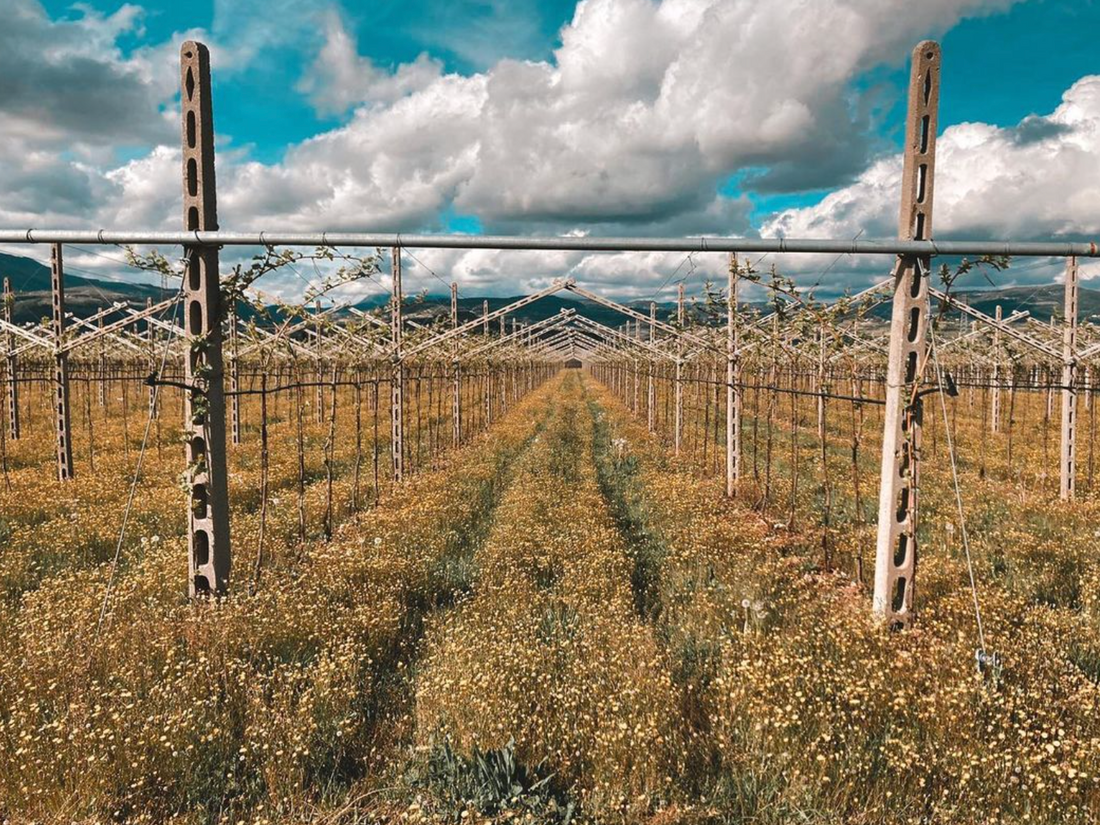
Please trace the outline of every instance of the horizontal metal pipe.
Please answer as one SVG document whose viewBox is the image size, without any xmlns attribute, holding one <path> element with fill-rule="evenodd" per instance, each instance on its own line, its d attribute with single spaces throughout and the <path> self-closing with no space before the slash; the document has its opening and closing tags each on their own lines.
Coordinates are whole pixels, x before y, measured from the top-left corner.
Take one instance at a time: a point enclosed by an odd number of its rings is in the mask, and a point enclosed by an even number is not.
<svg viewBox="0 0 1100 825">
<path fill-rule="evenodd" d="M 881 240 L 775 239 L 713 237 L 660 238 L 653 237 L 533 236 L 326 232 L 303 233 L 281 232 L 193 232 L 46 230 L 0 230 L 0 244 L 29 243 L 167 245 L 384 247 L 519 250 L 791 253 L 978 256 L 993 255 L 1052 257 L 1100 257 L 1098 242 L 929 241 Z"/>
</svg>

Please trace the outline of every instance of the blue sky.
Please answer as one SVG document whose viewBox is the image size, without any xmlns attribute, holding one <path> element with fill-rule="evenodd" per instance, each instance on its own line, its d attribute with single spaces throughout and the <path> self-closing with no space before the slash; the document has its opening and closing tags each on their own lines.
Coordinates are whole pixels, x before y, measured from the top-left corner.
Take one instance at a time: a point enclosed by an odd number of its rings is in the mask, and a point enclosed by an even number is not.
<svg viewBox="0 0 1100 825">
<path fill-rule="evenodd" d="M 1093 34 L 1100 29 L 1100 3 L 1089 0 L 934 0 L 859 4 L 846 0 L 637 0 L 444 2 L 440 0 L 198 0 L 185 4 L 152 0 L 125 5 L 117 0 L 0 0 L 23 25 L 9 28 L 11 59 L 25 82 L 0 96 L 0 171 L 10 178 L 0 223 L 79 226 L 136 223 L 154 227 L 173 225 L 174 55 L 183 36 L 196 36 L 213 45 L 222 225 L 458 231 L 636 234 L 878 235 L 891 232 L 894 192 L 890 178 L 902 135 L 907 50 L 923 37 L 938 37 L 944 48 L 940 125 L 947 173 L 938 190 L 939 235 L 1069 237 L 1099 230 L 1091 183 L 1080 174 L 1098 147 L 1099 104 L 1088 79 L 1100 74 Z M 533 287 L 555 274 L 590 272 L 624 290 L 682 261 L 652 259 L 614 271 L 604 261 L 545 259 L 521 283 Z M 439 255 L 438 267 L 487 284 L 510 266 L 507 255 L 492 260 Z M 100 106 L 86 101 L 81 80 L 99 76 Z M 836 271 L 855 286 L 872 275 L 855 265 Z M 46 56 L 34 41 L 61 45 Z"/>
</svg>

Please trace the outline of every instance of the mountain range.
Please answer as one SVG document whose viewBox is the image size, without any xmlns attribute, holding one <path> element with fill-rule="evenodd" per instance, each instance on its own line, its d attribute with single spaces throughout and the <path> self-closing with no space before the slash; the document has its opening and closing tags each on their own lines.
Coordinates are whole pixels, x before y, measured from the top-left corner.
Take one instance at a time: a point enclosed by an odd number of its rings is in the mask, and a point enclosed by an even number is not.
<svg viewBox="0 0 1100 825">
<path fill-rule="evenodd" d="M 136 307 L 143 307 L 148 299 L 157 302 L 175 294 L 156 285 L 101 279 L 66 272 L 66 309 L 78 317 L 88 317 L 113 302 L 127 302 Z M 991 316 L 999 303 L 1005 316 L 1019 310 L 1026 310 L 1034 320 L 1045 321 L 1062 315 L 1063 286 L 1054 285 L 996 288 L 954 292 L 955 296 Z M 20 324 L 47 318 L 51 312 L 51 273 L 49 267 L 29 258 L 0 253 L 0 276 L 9 278 L 15 295 L 13 320 Z M 609 326 L 618 327 L 626 320 L 620 313 L 591 301 L 560 293 L 543 299 L 518 310 L 514 315 L 522 324 L 544 320 L 566 308 L 572 308 L 582 315 Z M 450 313 L 449 295 L 430 295 L 409 296 L 405 316 L 414 321 L 428 322 Z M 470 297 L 458 298 L 459 321 L 465 322 L 481 315 L 486 300 L 491 312 L 519 299 L 518 297 Z M 1100 290 L 1081 287 L 1079 296 L 1080 320 L 1100 319 Z M 386 295 L 377 295 L 355 304 L 356 308 L 365 311 L 377 310 L 387 303 Z M 668 319 L 675 313 L 675 302 L 658 302 L 658 318 Z M 889 316 L 889 305 L 887 301 L 874 308 L 872 316 L 885 321 Z M 649 301 L 624 301 L 627 305 L 648 316 Z M 765 304 L 746 304 L 764 310 Z"/>
</svg>

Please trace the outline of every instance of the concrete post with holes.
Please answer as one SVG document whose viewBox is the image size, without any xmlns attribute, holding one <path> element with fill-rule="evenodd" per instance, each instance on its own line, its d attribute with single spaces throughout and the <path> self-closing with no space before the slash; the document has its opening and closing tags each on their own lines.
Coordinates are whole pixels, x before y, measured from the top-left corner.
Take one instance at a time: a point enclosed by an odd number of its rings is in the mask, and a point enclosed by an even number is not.
<svg viewBox="0 0 1100 825">
<path fill-rule="evenodd" d="M 219 253 L 217 247 L 189 245 L 184 247 L 184 319 L 187 347 L 184 402 L 187 465 L 186 476 L 190 492 L 188 536 L 189 556 L 189 592 L 192 597 L 228 592 L 231 562 L 225 435 L 225 411 L 221 297 L 219 279 Z M 209 51 L 205 45 L 190 40 L 181 47 L 181 96 L 183 127 L 183 201 L 185 231 L 216 231 L 218 227 L 214 157 L 214 138 Z"/>
<path fill-rule="evenodd" d="M 1079 288 L 1078 263 L 1076 257 L 1069 257 L 1066 262 L 1064 297 L 1062 378 L 1061 440 L 1060 447 L 1060 496 L 1062 500 L 1072 500 L 1075 495 L 1075 478 L 1077 398 L 1076 377 L 1077 370 L 1076 349 Z"/>
<path fill-rule="evenodd" d="M 1045 371 L 1046 373 L 1046 383 L 1047 387 L 1046 396 L 1046 410 L 1045 414 L 1047 421 L 1052 417 L 1053 408 L 1054 386 L 1050 368 L 1048 366 Z M 1051 338 L 1055 340 L 1056 336 L 1057 321 L 1056 317 L 1052 315 L 1050 320 Z"/>
<path fill-rule="evenodd" d="M 236 301 L 234 300 L 229 310 L 230 368 L 229 374 L 231 395 L 230 400 L 230 421 L 231 443 L 238 446 L 241 442 L 240 397 L 238 393 L 240 389 L 238 356 L 239 352 L 237 327 L 238 321 Z"/>
<path fill-rule="evenodd" d="M 918 494 L 921 426 L 921 403 L 918 394 L 926 356 L 926 339 L 929 310 L 928 286 L 930 261 L 927 256 L 898 256 L 893 275 L 895 284 L 890 331 L 882 449 L 873 611 L 876 617 L 890 627 L 906 626 L 912 618 L 917 549 Z M 899 224 L 901 239 L 924 240 L 932 239 L 932 216 L 941 55 L 939 44 L 925 40 L 912 52 Z"/>
<path fill-rule="evenodd" d="M 818 358 L 816 378 L 817 390 L 817 428 L 818 440 L 823 444 L 826 438 L 826 383 L 826 359 L 827 335 L 822 321 L 818 329 Z"/>
<path fill-rule="evenodd" d="M 52 328 L 54 343 L 54 406 L 58 477 L 61 482 L 73 479 L 74 471 L 72 455 L 68 369 L 68 355 L 64 348 L 65 308 L 64 270 L 62 244 L 53 244 L 51 248 Z"/>
<path fill-rule="evenodd" d="M 6 399 L 8 418 L 8 435 L 13 440 L 19 440 L 20 434 L 18 368 L 14 334 L 9 329 L 5 333 L 6 367 Z M 3 318 L 9 324 L 13 323 L 14 297 L 9 278 L 5 277 L 3 283 Z"/>
<path fill-rule="evenodd" d="M 484 418 L 486 429 L 492 422 L 492 395 L 493 391 L 492 382 L 492 374 L 486 361 L 484 381 L 484 387 L 485 391 L 484 400 Z M 488 300 L 483 300 L 483 333 L 486 339 L 490 337 L 489 314 Z"/>
<path fill-rule="evenodd" d="M 452 429 L 453 446 L 457 448 L 461 444 L 462 430 L 461 385 L 461 367 L 458 355 L 459 351 L 459 346 L 457 337 L 452 340 L 451 351 L 453 371 Z M 451 282 L 451 318 L 452 328 L 457 328 L 458 324 L 457 283 Z"/>
<path fill-rule="evenodd" d="M 403 328 L 402 305 L 403 301 L 402 284 L 402 261 L 399 247 L 393 247 L 392 252 L 392 278 L 391 323 L 392 344 L 393 348 L 391 382 L 391 449 L 393 481 L 399 482 L 403 481 L 404 471 L 404 369 L 402 349 Z"/>
<path fill-rule="evenodd" d="M 1000 429 L 1001 413 L 1000 334 L 999 327 L 995 327 L 993 335 L 993 352 L 994 362 L 992 374 L 992 385 L 990 429 L 992 433 L 998 433 Z M 1001 322 L 1003 318 L 1002 306 L 998 304 L 995 308 L 995 320 Z"/>
<path fill-rule="evenodd" d="M 682 336 L 677 334 L 677 356 L 675 364 L 674 391 L 674 455 L 679 456 L 681 449 L 683 417 L 683 384 L 682 380 L 684 347 Z M 681 282 L 678 287 L 677 310 L 677 321 L 680 333 L 684 327 L 684 286 Z"/>
<path fill-rule="evenodd" d="M 101 339 L 98 347 L 99 353 L 99 382 L 98 402 L 100 407 L 106 407 L 108 403 L 108 368 L 106 352 L 106 339 Z M 98 324 L 101 331 L 104 325 L 104 320 L 101 314 Z"/>
<path fill-rule="evenodd" d="M 726 400 L 726 496 L 732 498 L 736 493 L 736 487 L 741 475 L 741 425 L 742 403 L 738 357 L 739 332 L 737 328 L 738 274 L 738 265 L 735 253 L 730 258 L 728 273 L 727 304 Z"/>
<path fill-rule="evenodd" d="M 315 301 L 315 313 L 314 330 L 315 334 L 314 345 L 315 376 L 314 411 L 315 423 L 322 424 L 326 421 L 324 406 L 325 384 L 324 353 L 323 355 L 324 333 L 320 299 Z"/>
<path fill-rule="evenodd" d="M 655 381 L 654 372 L 656 365 L 655 359 L 649 358 L 647 362 L 647 425 L 650 432 L 655 432 Z M 656 302 L 650 302 L 649 343 L 655 343 L 655 328 Z"/>
<path fill-rule="evenodd" d="M 636 417 L 639 413 L 640 373 L 641 359 L 635 356 L 632 360 L 633 372 L 632 412 Z M 633 327 L 635 340 L 641 340 L 641 320 L 635 320 Z M 631 325 L 627 320 L 627 328 L 629 333 Z"/>
<path fill-rule="evenodd" d="M 503 415 L 507 409 L 507 370 L 505 365 L 502 363 L 499 369 L 498 390 L 500 402 L 500 414 Z M 502 340 L 506 335 L 506 318 L 502 315 L 499 320 L 499 333 Z"/>
<path fill-rule="evenodd" d="M 151 373 L 155 373 L 159 368 L 159 363 L 156 356 L 155 333 L 155 327 L 151 319 L 148 315 L 144 323 L 145 338 L 148 350 Z M 151 416 L 156 416 L 157 389 L 154 383 L 150 383 L 148 390 L 148 407 Z M 152 299 L 147 297 L 145 305 L 146 311 L 152 307 Z M 174 316 L 171 322 L 175 322 Z"/>
</svg>

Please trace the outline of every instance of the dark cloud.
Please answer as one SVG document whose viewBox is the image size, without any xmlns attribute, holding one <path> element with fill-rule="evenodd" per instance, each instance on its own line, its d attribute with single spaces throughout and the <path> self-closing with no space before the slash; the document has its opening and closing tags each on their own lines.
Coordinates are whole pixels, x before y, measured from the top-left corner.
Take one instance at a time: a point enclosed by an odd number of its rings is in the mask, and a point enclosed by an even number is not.
<svg viewBox="0 0 1100 825">
<path fill-rule="evenodd" d="M 161 95 L 151 86 L 138 65 L 120 59 L 113 42 L 113 37 L 137 24 L 136 11 L 125 8 L 110 18 L 96 17 L 90 12 L 75 20 L 51 21 L 35 0 L 7 0 L 0 32 L 0 109 L 3 113 L 0 133 L 25 135 L 40 147 L 45 143 L 63 145 L 70 142 L 110 146 L 144 144 L 168 138 L 171 132 L 158 113 Z"/>
<path fill-rule="evenodd" d="M 608 237 L 637 235 L 641 233 L 652 236 L 719 235 L 755 235 L 750 219 L 752 204 L 747 197 L 729 198 L 712 193 L 708 195 L 701 193 L 689 203 L 663 212 L 654 211 L 642 221 L 637 219 L 607 218 L 598 221 L 532 220 L 490 221 L 482 226 L 487 234 L 559 234 L 582 228 L 597 235 Z"/>
<path fill-rule="evenodd" d="M 1026 145 L 1040 142 L 1066 134 L 1072 131 L 1072 125 L 1056 121 L 1050 118 L 1036 115 L 1030 115 L 1025 118 L 1014 128 L 1010 130 L 1011 139 L 1018 145 Z"/>
<path fill-rule="evenodd" d="M 75 165 L 59 161 L 55 161 L 39 166 L 0 163 L 0 178 L 3 182 L 2 186 L 4 202 L 7 209 L 34 211 L 46 206 L 50 212 L 76 216 L 88 215 L 97 208 L 97 194 L 101 194 L 102 187 L 96 185 L 93 175 Z"/>
</svg>

